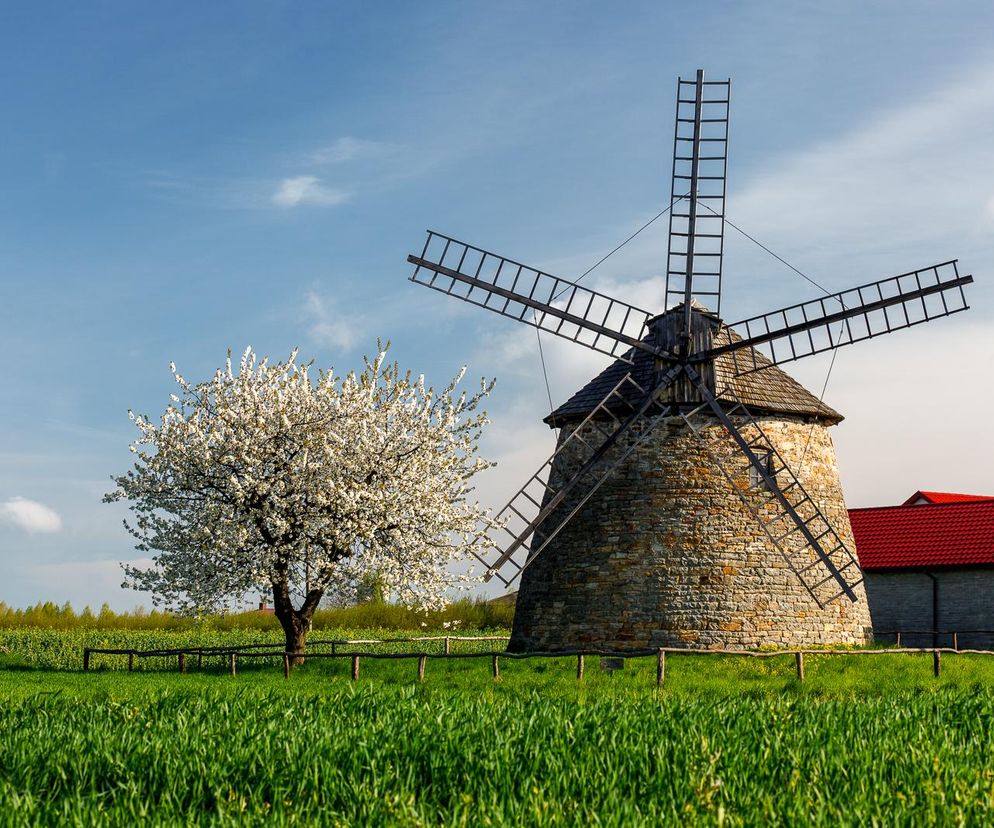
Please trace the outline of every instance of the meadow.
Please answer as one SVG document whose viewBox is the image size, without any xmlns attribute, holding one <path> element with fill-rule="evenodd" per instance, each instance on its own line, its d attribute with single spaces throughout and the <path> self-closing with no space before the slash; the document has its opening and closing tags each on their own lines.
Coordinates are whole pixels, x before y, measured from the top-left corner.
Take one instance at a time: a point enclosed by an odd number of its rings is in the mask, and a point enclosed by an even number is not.
<svg viewBox="0 0 994 828">
<path fill-rule="evenodd" d="M 247 665 L 232 679 L 221 662 L 178 675 L 174 661 L 128 673 L 110 658 L 85 674 L 64 656 L 94 636 L 112 637 L 120 630 L 0 629 L 0 803 L 0 823 L 92 825 L 176 824 L 397 825 L 953 825 L 990 823 L 994 811 L 994 656 L 945 656 L 941 677 L 933 678 L 929 656 L 808 657 L 805 682 L 798 682 L 791 657 L 759 660 L 734 657 L 675 656 L 668 659 L 665 687 L 655 688 L 655 659 L 627 659 L 624 670 L 604 673 L 591 658 L 583 681 L 576 681 L 574 658 L 502 662 L 500 681 L 493 681 L 488 660 L 428 661 L 424 683 L 416 682 L 415 661 L 364 661 L 359 681 L 351 681 L 348 660 L 311 660 L 285 680 L 276 660 Z M 214 631 L 219 640 L 260 640 L 260 630 Z M 189 629 L 141 632 L 160 640 L 193 635 Z M 366 628 L 342 637 L 403 634 L 396 629 Z M 321 628 L 313 635 L 338 637 Z"/>
</svg>

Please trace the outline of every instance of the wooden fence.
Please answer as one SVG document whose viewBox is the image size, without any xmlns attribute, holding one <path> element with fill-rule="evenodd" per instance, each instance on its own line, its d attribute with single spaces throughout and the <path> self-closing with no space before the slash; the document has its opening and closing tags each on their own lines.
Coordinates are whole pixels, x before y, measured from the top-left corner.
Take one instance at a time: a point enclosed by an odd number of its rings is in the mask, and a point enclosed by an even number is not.
<svg viewBox="0 0 994 828">
<path fill-rule="evenodd" d="M 200 668 L 204 658 L 223 658 L 232 677 L 236 675 L 238 659 L 274 658 L 281 660 L 284 677 L 289 679 L 295 658 L 318 659 L 350 659 L 352 680 L 359 680 L 361 660 L 417 660 L 417 681 L 423 681 L 428 659 L 490 659 L 492 678 L 500 680 L 500 660 L 550 659 L 576 658 L 576 679 L 583 679 L 586 658 L 615 659 L 656 657 L 656 685 L 663 686 L 665 679 L 667 656 L 690 655 L 746 657 L 759 659 L 793 657 L 798 680 L 805 680 L 805 656 L 866 656 L 907 654 L 932 655 L 933 676 L 940 677 L 942 654 L 994 655 L 994 651 L 945 647 L 890 647 L 882 649 L 822 649 L 808 648 L 761 651 L 670 647 L 627 650 L 585 650 L 511 652 L 500 650 L 453 652 L 452 643 L 459 641 L 508 641 L 504 636 L 430 636 L 415 638 L 340 640 L 315 640 L 310 646 L 330 646 L 330 651 L 289 652 L 270 644 L 245 645 L 237 647 L 197 647 L 149 650 L 98 648 L 83 648 L 83 671 L 91 670 L 91 656 L 95 654 L 127 656 L 128 671 L 133 671 L 136 658 L 161 657 L 175 658 L 178 672 L 187 673 L 187 657 L 195 657 Z M 414 651 L 380 652 L 340 648 L 361 645 L 390 645 L 441 641 L 445 645 L 441 652 Z"/>
<path fill-rule="evenodd" d="M 880 631 L 874 630 L 874 637 L 879 640 L 892 637 L 896 646 L 900 648 L 903 640 L 910 638 L 931 638 L 934 646 L 938 646 L 939 641 L 949 641 L 948 646 L 955 650 L 960 650 L 959 644 L 960 636 L 967 638 L 984 637 L 994 643 L 994 630 L 976 630 L 970 629 L 948 630 L 928 630 L 906 629 L 904 630 L 888 630 Z"/>
</svg>

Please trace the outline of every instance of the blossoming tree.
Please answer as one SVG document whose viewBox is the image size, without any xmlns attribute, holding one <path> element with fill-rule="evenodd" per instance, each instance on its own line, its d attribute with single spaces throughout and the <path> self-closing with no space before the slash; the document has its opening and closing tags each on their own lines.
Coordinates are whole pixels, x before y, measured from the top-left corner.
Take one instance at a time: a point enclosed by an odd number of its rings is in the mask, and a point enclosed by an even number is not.
<svg viewBox="0 0 994 828">
<path fill-rule="evenodd" d="M 137 540 L 137 550 L 153 553 L 153 565 L 146 570 L 125 565 L 125 586 L 151 592 L 155 601 L 189 613 L 217 609 L 251 592 L 271 589 L 275 613 L 285 632 L 287 651 L 302 652 L 312 616 L 326 592 L 352 590 L 364 573 L 375 572 L 382 585 L 402 602 L 426 608 L 441 606 L 450 587 L 467 588 L 471 574 L 454 574 L 450 564 L 484 542 L 493 523 L 488 512 L 471 499 L 471 477 L 492 464 L 478 457 L 478 442 L 487 417 L 478 407 L 494 385 L 483 381 L 477 394 L 457 393 L 462 372 L 439 393 L 386 359 L 386 347 L 373 359 L 366 358 L 363 372 L 339 376 L 332 369 L 311 377 L 311 363 L 298 363 L 296 350 L 284 363 L 271 364 L 247 349 L 236 372 L 231 361 L 208 382 L 193 386 L 170 366 L 180 390 L 157 423 L 129 412 L 140 434 L 130 450 L 138 456 L 132 469 L 114 480 L 118 488 L 103 499 L 108 502 L 127 499 L 134 517 L 124 524 Z"/>
</svg>

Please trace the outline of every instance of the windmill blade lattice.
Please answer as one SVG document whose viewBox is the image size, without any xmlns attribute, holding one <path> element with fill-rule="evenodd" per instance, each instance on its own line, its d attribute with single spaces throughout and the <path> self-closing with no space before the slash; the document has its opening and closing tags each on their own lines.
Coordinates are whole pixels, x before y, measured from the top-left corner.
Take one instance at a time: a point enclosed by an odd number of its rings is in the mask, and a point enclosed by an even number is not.
<svg viewBox="0 0 994 828">
<path fill-rule="evenodd" d="M 658 398 L 675 380 L 682 369 L 674 368 L 664 374 L 654 389 L 645 389 L 627 373 L 557 448 L 496 516 L 505 525 L 488 550 L 471 552 L 487 567 L 486 581 L 496 577 L 509 586 L 536 556 L 540 554 L 614 471 L 653 431 L 660 422 L 676 413 L 674 407 L 657 403 Z M 574 459 L 575 471 L 563 480 L 563 467 L 556 462 L 565 457 Z M 537 517 L 529 518 L 537 510 Z"/>
<path fill-rule="evenodd" d="M 688 303 L 695 299 L 720 315 L 729 113 L 731 81 L 704 81 L 703 71 L 698 71 L 695 80 L 678 79 L 671 192 L 671 205 L 664 308 L 683 301 Z"/>
<path fill-rule="evenodd" d="M 740 375 L 776 364 L 784 363 L 951 315 L 969 309 L 963 287 L 973 281 L 973 276 L 959 276 L 956 259 L 746 319 L 729 326 L 742 336 L 741 340 L 711 350 L 697 359 L 709 360 L 723 353 L 731 352 L 735 374 Z M 766 345 L 768 361 L 752 349 Z"/>
<path fill-rule="evenodd" d="M 522 574 L 510 647 L 518 649 L 570 648 L 580 641 L 668 643 L 672 645 L 865 642 L 872 632 L 860 565 L 844 539 L 850 533 L 828 428 L 842 417 L 776 366 L 967 310 L 965 286 L 974 281 L 952 260 L 725 325 L 721 313 L 731 81 L 706 81 L 701 69 L 693 79 L 678 79 L 663 307 L 656 314 L 431 230 L 419 255 L 410 255 L 414 282 L 584 346 L 616 360 L 544 419 L 559 432 L 556 450 L 498 514 L 498 528 L 470 551 L 486 566 L 487 575 L 509 586 Z M 819 468 L 790 468 L 786 461 L 801 433 L 822 430 Z M 755 586 L 769 581 L 769 601 L 755 601 Z M 844 597 L 856 606 L 843 609 L 832 605 Z M 619 543 L 630 544 L 625 554 L 613 554 Z M 596 508 L 582 508 L 600 491 Z"/>
<path fill-rule="evenodd" d="M 429 231 L 421 256 L 408 255 L 408 261 L 417 266 L 410 281 L 423 285 L 580 344 L 611 357 L 622 358 L 632 346 L 653 353 L 659 352 L 643 341 L 648 312 L 603 294 L 433 231 Z"/>
</svg>

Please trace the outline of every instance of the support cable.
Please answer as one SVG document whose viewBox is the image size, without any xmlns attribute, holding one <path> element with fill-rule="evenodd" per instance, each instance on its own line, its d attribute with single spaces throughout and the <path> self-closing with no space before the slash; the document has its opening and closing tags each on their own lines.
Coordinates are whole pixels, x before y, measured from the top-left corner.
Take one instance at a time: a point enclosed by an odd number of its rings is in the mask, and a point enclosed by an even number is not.
<svg viewBox="0 0 994 828">
<path fill-rule="evenodd" d="M 667 213 L 678 203 L 687 196 L 680 196 L 642 225 L 634 232 L 575 279 L 567 282 L 567 286 L 554 295 L 551 301 L 555 301 L 567 291 L 570 286 L 575 286 L 600 265 L 634 239 L 657 220 Z M 550 406 L 550 414 L 554 411 L 554 407 L 546 365 L 540 330 L 536 325 L 535 327 L 544 379 Z M 537 316 L 533 310 L 533 315 L 537 322 Z"/>
<path fill-rule="evenodd" d="M 535 328 L 538 344 L 541 364 L 544 378 L 545 386 L 550 407 L 550 415 L 554 410 L 554 405 L 551 394 L 551 390 L 544 353 L 540 330 L 538 324 L 537 313 L 533 310 L 533 317 L 535 320 Z"/>
<path fill-rule="evenodd" d="M 723 221 L 767 253 L 828 296 L 832 296 L 830 291 L 734 223 L 726 217 Z M 832 356 L 818 399 L 819 407 L 824 406 L 824 398 L 836 359 L 839 346 L 835 345 L 831 350 Z M 814 423 L 812 423 L 794 476 L 799 476 L 803 468 L 813 435 Z M 716 215 L 719 214 L 705 203 L 704 207 Z M 839 300 L 840 303 L 845 310 L 845 303 Z"/>
<path fill-rule="evenodd" d="M 568 283 L 571 285 L 576 285 L 595 269 L 635 238 L 657 220 L 670 211 L 675 206 L 688 196 L 680 196 L 655 215 L 633 233 L 580 275 L 577 279 Z M 553 297 L 553 300 L 562 295 L 568 289 L 566 287 Z"/>
</svg>

